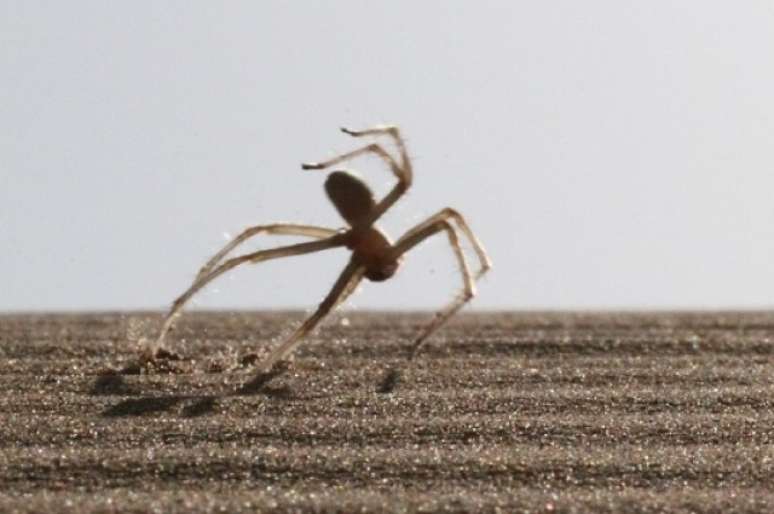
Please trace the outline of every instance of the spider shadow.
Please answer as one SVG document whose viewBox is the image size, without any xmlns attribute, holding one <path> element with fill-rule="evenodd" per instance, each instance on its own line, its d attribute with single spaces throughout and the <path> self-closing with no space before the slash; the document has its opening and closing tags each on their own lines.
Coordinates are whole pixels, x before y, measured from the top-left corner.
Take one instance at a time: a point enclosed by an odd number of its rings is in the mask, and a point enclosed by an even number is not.
<svg viewBox="0 0 774 514">
<path fill-rule="evenodd" d="M 284 367 L 276 367 L 269 371 L 260 373 L 244 384 L 233 394 L 237 396 L 249 396 L 261 394 L 270 398 L 281 399 L 289 399 L 295 396 L 290 387 L 286 385 L 276 386 L 270 386 L 270 382 L 275 378 L 283 374 L 288 369 Z"/>
<path fill-rule="evenodd" d="M 401 381 L 402 379 L 402 371 L 398 368 L 389 368 L 376 389 L 376 392 L 380 394 L 387 394 L 392 393 Z"/>
<path fill-rule="evenodd" d="M 182 396 L 174 395 L 172 396 L 144 396 L 137 398 L 133 398 L 122 400 L 117 404 L 109 407 L 102 412 L 102 416 L 110 418 L 143 416 L 144 415 L 170 411 L 188 397 Z"/>
<path fill-rule="evenodd" d="M 94 396 L 127 395 L 135 395 L 139 394 L 136 388 L 127 383 L 121 373 L 109 370 L 101 373 L 93 383 L 89 393 Z"/>
<path fill-rule="evenodd" d="M 90 394 L 97 395 L 111 396 L 115 395 L 136 397 L 123 399 L 116 404 L 108 407 L 102 412 L 102 416 L 108 418 L 136 417 L 161 413 L 173 413 L 178 409 L 181 417 L 192 418 L 210 415 L 216 413 L 221 401 L 228 397 L 262 395 L 272 399 L 285 400 L 296 397 L 288 385 L 272 386 L 268 383 L 285 370 L 279 370 L 259 374 L 241 386 L 234 392 L 220 396 L 212 395 L 143 395 L 134 387 L 128 384 L 120 373 L 106 372 L 98 376 L 91 388 Z"/>
<path fill-rule="evenodd" d="M 137 417 L 162 413 L 174 413 L 179 407 L 179 416 L 186 418 L 194 418 L 213 414 L 217 412 L 221 398 L 213 395 L 204 395 L 200 396 L 190 395 L 171 395 L 167 396 L 142 396 L 135 398 L 125 399 L 107 408 L 102 412 L 102 416 L 108 418 Z"/>
<path fill-rule="evenodd" d="M 181 414 L 183 417 L 190 418 L 199 417 L 215 413 L 217 411 L 218 403 L 218 398 L 214 396 L 204 396 L 194 400 L 194 402 L 183 407 Z"/>
</svg>

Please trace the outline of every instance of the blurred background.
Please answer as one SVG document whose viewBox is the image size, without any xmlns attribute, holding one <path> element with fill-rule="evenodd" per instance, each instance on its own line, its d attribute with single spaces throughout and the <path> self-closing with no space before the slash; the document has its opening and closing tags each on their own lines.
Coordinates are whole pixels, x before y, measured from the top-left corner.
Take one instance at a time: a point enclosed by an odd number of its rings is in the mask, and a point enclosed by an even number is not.
<svg viewBox="0 0 774 514">
<path fill-rule="evenodd" d="M 189 285 L 201 263 L 247 225 L 281 221 L 343 226 L 323 192 L 324 172 L 301 172 L 299 164 L 352 149 L 357 144 L 337 129 L 395 122 L 404 130 L 415 165 L 415 187 L 380 223 L 394 237 L 446 205 L 464 213 L 492 256 L 496 268 L 482 281 L 473 309 L 581 309 L 762 308 L 774 306 L 774 144 L 774 4 L 768 0 L 739 2 L 503 1 L 280 2 L 20 2 L 0 0 L 0 311 L 164 308 Z M 341 250 L 238 269 L 197 295 L 194 308 L 310 308 L 320 301 L 348 259 Z M 413 251 L 394 281 L 364 285 L 348 306 L 360 309 L 433 309 L 445 303 L 461 283 L 445 238 L 439 236 Z M 394 178 L 375 159 L 363 158 L 349 164 L 382 196 L 392 186 Z M 245 250 L 295 242 L 292 238 L 258 237 Z"/>
</svg>

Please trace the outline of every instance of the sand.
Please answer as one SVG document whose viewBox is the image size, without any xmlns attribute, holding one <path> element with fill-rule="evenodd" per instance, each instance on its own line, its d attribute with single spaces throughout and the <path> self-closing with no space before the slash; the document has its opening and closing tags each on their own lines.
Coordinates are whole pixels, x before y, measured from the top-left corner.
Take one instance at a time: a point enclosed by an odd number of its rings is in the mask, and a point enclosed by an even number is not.
<svg viewBox="0 0 774 514">
<path fill-rule="evenodd" d="M 238 365 L 240 354 L 270 347 L 302 318 L 300 313 L 185 313 L 170 338 L 170 347 L 186 357 L 156 370 L 136 367 L 138 339 L 154 336 L 162 317 L 157 313 L 111 313 L 0 315 L 0 512 L 730 512 L 774 512 L 773 313 L 654 313 L 648 314 L 470 313 L 459 316 L 428 343 L 415 362 L 405 367 L 405 351 L 428 314 L 345 313 L 336 316 L 298 350 L 291 370 L 264 385 L 250 384 L 255 371 Z M 387 371 L 401 368 L 401 377 L 390 393 L 378 392 Z"/>
</svg>

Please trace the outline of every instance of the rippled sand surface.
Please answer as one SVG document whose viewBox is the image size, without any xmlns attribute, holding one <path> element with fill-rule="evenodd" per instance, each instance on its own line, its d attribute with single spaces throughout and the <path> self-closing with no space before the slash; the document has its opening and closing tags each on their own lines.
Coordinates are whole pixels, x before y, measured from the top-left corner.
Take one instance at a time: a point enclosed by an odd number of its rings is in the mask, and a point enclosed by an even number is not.
<svg viewBox="0 0 774 514">
<path fill-rule="evenodd" d="M 154 337 L 161 317 L 155 313 L 1 315 L 0 329 L 0 512 L 518 512 L 774 512 L 774 313 L 653 313 L 649 314 L 471 313 L 459 316 L 432 340 L 412 365 L 404 366 L 405 350 L 428 314 L 340 313 L 300 348 L 289 372 L 262 386 L 251 383 L 254 371 L 238 364 L 240 354 L 271 347 L 303 317 L 293 313 L 185 313 L 169 344 L 185 358 L 153 369 L 137 367 L 137 340 Z M 387 370 L 401 368 L 401 378 L 390 394 L 377 392 Z"/>
</svg>

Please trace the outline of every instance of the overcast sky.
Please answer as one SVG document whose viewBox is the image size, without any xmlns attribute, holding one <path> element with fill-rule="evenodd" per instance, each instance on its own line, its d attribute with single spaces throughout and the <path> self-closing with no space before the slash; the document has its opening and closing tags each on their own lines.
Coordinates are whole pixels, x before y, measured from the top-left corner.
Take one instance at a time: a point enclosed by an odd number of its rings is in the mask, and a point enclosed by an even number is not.
<svg viewBox="0 0 774 514">
<path fill-rule="evenodd" d="M 476 1 L 48 2 L 0 1 L 0 310 L 164 308 L 188 286 L 199 266 L 231 236 L 250 224 L 292 221 L 339 227 L 343 224 L 323 193 L 324 172 L 302 172 L 298 164 L 348 150 L 358 143 L 337 131 L 343 125 L 359 128 L 381 123 L 398 123 L 406 135 L 417 175 L 411 192 L 381 223 L 393 237 L 447 205 L 462 211 L 489 251 L 496 267 L 481 283 L 474 309 L 703 308 L 765 307 L 774 305 L 774 3 L 769 0 L 732 2 L 682 1 Z M 311 308 L 321 300 L 348 258 L 338 250 L 238 269 L 198 295 L 194 308 Z M 448 300 L 461 283 L 445 238 L 439 237 L 414 250 L 392 282 L 365 284 L 349 305 L 355 308 L 435 308 Z M 364 158 L 350 164 L 382 195 L 394 178 L 373 159 Z M 249 249 L 295 242 L 293 238 L 258 237 Z"/>
</svg>

